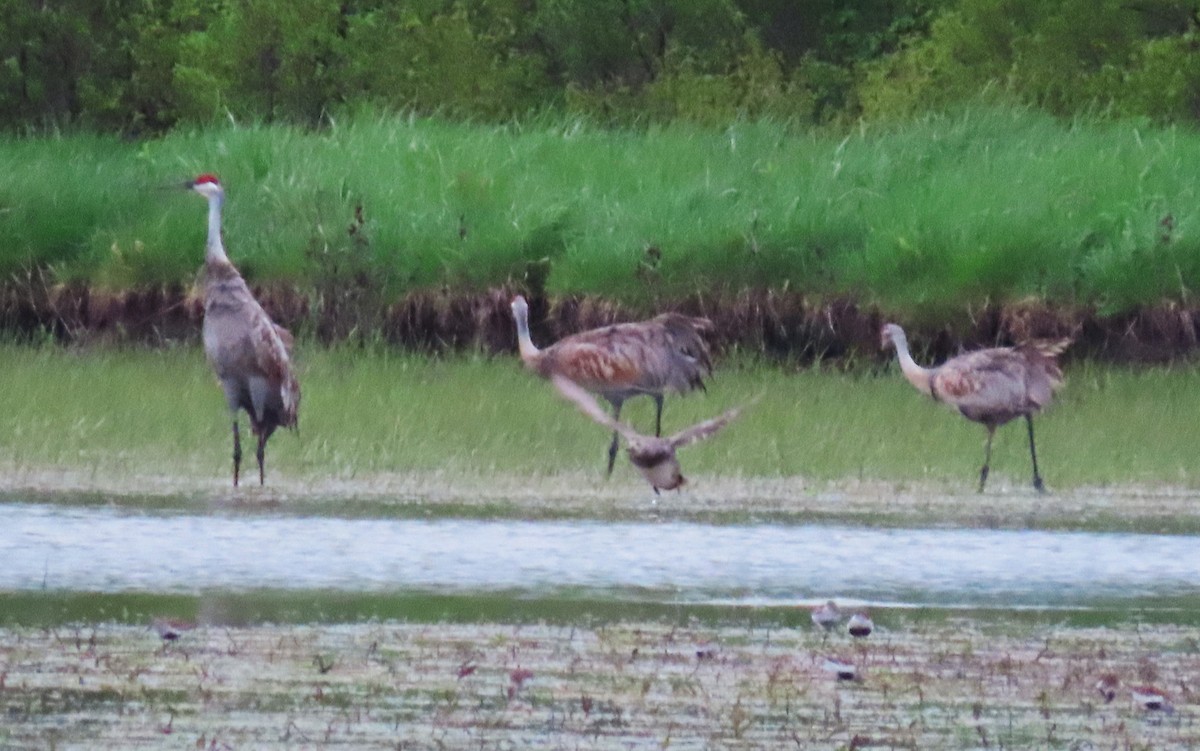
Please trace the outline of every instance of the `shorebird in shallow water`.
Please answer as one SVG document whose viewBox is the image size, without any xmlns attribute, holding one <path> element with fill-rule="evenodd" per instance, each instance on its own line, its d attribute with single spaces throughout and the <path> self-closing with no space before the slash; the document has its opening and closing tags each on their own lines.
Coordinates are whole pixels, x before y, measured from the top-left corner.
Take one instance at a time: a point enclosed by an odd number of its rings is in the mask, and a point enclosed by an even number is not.
<svg viewBox="0 0 1200 751">
<path fill-rule="evenodd" d="M 1166 692 L 1154 686 L 1148 685 L 1130 686 L 1131 700 L 1142 709 L 1151 712 L 1160 711 L 1169 714 L 1174 713 L 1174 708 Z"/>
<path fill-rule="evenodd" d="M 196 628 L 196 622 L 164 618 L 154 618 L 149 628 L 154 630 L 164 642 L 171 642 L 180 638 L 183 634 Z"/>
<path fill-rule="evenodd" d="M 665 438 L 642 435 L 630 427 L 609 417 L 590 393 L 574 382 L 562 376 L 552 375 L 551 380 L 559 392 L 597 423 L 610 428 L 625 438 L 630 461 L 650 484 L 657 495 L 660 490 L 674 490 L 686 483 L 676 455 L 677 449 L 713 435 L 738 416 L 740 410 L 734 408 L 715 418 L 703 421 Z"/>
<path fill-rule="evenodd" d="M 823 669 L 835 675 L 838 680 L 858 680 L 861 676 L 856 666 L 851 662 L 837 658 L 826 658 L 823 664 Z"/>
<path fill-rule="evenodd" d="M 873 622 L 866 612 L 862 611 L 853 614 L 848 621 L 848 631 L 852 637 L 863 638 L 869 636 L 872 632 L 874 628 Z"/>
<path fill-rule="evenodd" d="M 1101 676 L 1095 684 L 1095 689 L 1103 699 L 1105 703 L 1111 703 L 1115 697 L 1120 683 L 1119 678 L 1114 674 L 1108 673 Z"/>
<path fill-rule="evenodd" d="M 837 627 L 842 622 L 842 615 L 836 603 L 832 600 L 828 600 L 824 605 L 817 606 L 813 608 L 810 616 L 813 624 L 821 628 L 827 633 Z"/>
<path fill-rule="evenodd" d="M 1038 469 L 1032 415 L 1049 405 L 1054 393 L 1062 384 L 1062 373 L 1054 358 L 1070 344 L 1068 339 L 980 350 L 957 356 L 934 368 L 925 368 L 917 364 L 911 356 L 904 331 L 898 325 L 889 323 L 882 328 L 882 347 L 895 347 L 902 372 L 908 381 L 921 392 L 956 409 L 969 420 L 983 424 L 987 430 L 985 461 L 980 471 L 979 492 L 983 491 L 989 473 L 992 441 L 996 428 L 1022 415 L 1026 419 L 1033 472 L 1033 487 L 1040 492 L 1044 491 L 1044 484 Z"/>
</svg>

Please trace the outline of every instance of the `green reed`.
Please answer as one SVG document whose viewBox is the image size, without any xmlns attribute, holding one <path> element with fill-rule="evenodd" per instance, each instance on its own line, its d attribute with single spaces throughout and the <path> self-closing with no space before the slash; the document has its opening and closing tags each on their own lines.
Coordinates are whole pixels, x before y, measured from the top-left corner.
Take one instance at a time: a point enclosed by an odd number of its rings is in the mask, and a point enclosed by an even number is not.
<svg viewBox="0 0 1200 751">
<path fill-rule="evenodd" d="M 315 133 L 282 126 L 238 126 L 172 134 L 160 140 L 133 144 L 90 135 L 0 141 L 0 271 L 7 277 L 48 266 L 50 282 L 75 279 L 108 288 L 192 281 L 203 249 L 204 221 L 200 198 L 167 188 L 206 170 L 220 174 L 227 187 L 226 236 L 231 255 L 251 280 L 317 286 L 334 278 L 348 253 L 387 296 L 418 288 L 476 289 L 512 281 L 558 294 L 590 292 L 651 310 L 664 300 L 690 294 L 720 295 L 751 287 L 795 290 L 818 297 L 849 295 L 911 320 L 936 321 L 982 303 L 1037 299 L 1113 312 L 1168 300 L 1187 302 L 1200 280 L 1200 234 L 1192 166 L 1200 160 L 1200 133 L 1086 119 L 1070 124 L 1024 110 L 978 110 L 844 133 L 806 132 L 775 122 L 738 122 L 719 130 L 680 125 L 629 131 L 602 130 L 579 122 L 547 119 L 502 127 L 363 115 Z"/>
</svg>

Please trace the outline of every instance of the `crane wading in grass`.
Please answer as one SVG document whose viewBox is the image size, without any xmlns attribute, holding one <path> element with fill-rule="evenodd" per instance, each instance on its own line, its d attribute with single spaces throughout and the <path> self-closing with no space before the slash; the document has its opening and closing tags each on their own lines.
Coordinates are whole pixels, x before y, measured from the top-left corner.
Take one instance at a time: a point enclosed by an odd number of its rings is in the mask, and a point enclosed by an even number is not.
<svg viewBox="0 0 1200 751">
<path fill-rule="evenodd" d="M 731 409 L 719 416 L 696 424 L 666 438 L 646 436 L 608 416 L 591 394 L 580 386 L 562 375 L 551 375 L 551 381 L 561 395 L 571 401 L 590 418 L 624 436 L 630 461 L 651 485 L 656 495 L 662 490 L 674 490 L 686 483 L 676 453 L 677 449 L 713 435 L 738 416 L 740 409 Z"/>
<path fill-rule="evenodd" d="M 208 200 L 208 232 L 204 270 L 204 306 L 203 339 L 206 355 L 224 392 L 232 418 L 233 448 L 233 484 L 238 485 L 242 453 L 237 412 L 243 408 L 249 416 L 253 434 L 257 437 L 256 457 L 258 462 L 260 485 L 265 481 L 264 460 L 266 443 L 277 427 L 297 429 L 300 388 L 290 361 L 291 333 L 273 322 L 254 297 L 244 280 L 227 256 L 222 242 L 221 215 L 224 193 L 216 176 L 206 174 L 184 184 Z"/>
<path fill-rule="evenodd" d="M 904 376 L 919 391 L 958 410 L 966 418 L 985 426 L 987 433 L 984 463 L 980 471 L 979 492 L 983 492 L 989 471 L 992 441 L 996 428 L 1022 415 L 1027 425 L 1033 473 L 1033 486 L 1040 492 L 1044 492 L 1044 483 L 1038 469 L 1032 415 L 1049 405 L 1054 393 L 1062 384 L 1062 373 L 1055 359 L 1070 343 L 1069 339 L 1031 343 L 1018 346 L 984 349 L 957 356 L 934 368 L 925 368 L 917 364 L 911 356 L 904 331 L 898 325 L 889 323 L 882 328 L 882 346 L 894 346 Z"/>
<path fill-rule="evenodd" d="M 680 393 L 705 388 L 703 378 L 712 371 L 709 349 L 702 335 L 713 327 L 708 319 L 691 317 L 676 313 L 665 313 L 647 321 L 611 325 L 566 337 L 544 349 L 536 348 L 530 337 L 527 301 L 518 294 L 512 301 L 511 306 L 516 325 L 520 356 L 529 368 L 545 378 L 559 375 L 599 395 L 613 406 L 613 423 L 618 422 L 623 402 L 634 395 L 645 394 L 654 398 L 656 408 L 656 436 L 661 435 L 661 422 L 664 393 L 670 389 Z M 618 429 L 614 427 L 608 458 L 607 472 L 611 474 L 618 449 Z"/>
</svg>

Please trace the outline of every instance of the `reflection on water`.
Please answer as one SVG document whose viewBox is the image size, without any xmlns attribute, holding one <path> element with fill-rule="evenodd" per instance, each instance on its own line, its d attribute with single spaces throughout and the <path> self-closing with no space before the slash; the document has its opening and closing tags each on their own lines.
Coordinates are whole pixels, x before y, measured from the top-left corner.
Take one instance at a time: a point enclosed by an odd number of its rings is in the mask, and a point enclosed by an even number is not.
<svg viewBox="0 0 1200 751">
<path fill-rule="evenodd" d="M 1121 534 L 760 525 L 718 526 L 690 523 L 619 523 L 562 521 L 388 520 L 130 513 L 116 509 L 10 504 L 0 507 L 0 591 L 63 590 L 109 592 L 193 593 L 206 590 L 323 589 L 353 592 L 424 591 L 445 593 L 508 590 L 541 594 L 563 591 L 619 592 L 637 597 L 690 601 L 724 600 L 795 601 L 833 596 L 897 602 L 1057 605 L 1100 597 L 1182 596 L 1194 593 L 1200 577 L 1200 537 Z"/>
</svg>

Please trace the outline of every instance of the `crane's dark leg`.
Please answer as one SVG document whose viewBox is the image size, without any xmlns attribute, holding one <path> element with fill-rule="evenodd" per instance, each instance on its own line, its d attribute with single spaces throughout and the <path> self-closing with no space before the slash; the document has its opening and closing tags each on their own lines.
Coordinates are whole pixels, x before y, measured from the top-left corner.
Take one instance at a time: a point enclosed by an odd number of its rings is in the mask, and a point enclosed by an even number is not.
<svg viewBox="0 0 1200 751">
<path fill-rule="evenodd" d="M 256 452 L 256 456 L 259 468 L 260 482 L 260 486 L 265 484 L 264 464 L 265 456 L 265 447 L 268 435 L 265 431 L 259 432 Z"/>
<path fill-rule="evenodd" d="M 983 493 L 985 484 L 989 474 L 990 464 L 990 458 L 993 438 L 995 430 L 995 426 L 989 425 L 987 427 L 988 433 L 985 451 L 985 461 L 980 471 L 980 480 L 978 492 Z"/>
<path fill-rule="evenodd" d="M 619 436 L 618 431 L 614 430 L 608 453 L 608 460 L 606 476 L 611 476 L 619 446 Z M 619 417 L 623 402 L 617 401 L 612 402 L 614 409 L 614 421 L 619 421 Z"/>
<path fill-rule="evenodd" d="M 240 464 L 242 456 L 239 427 L 236 416 L 232 423 L 233 443 L 233 483 L 236 488 L 239 483 Z"/>
<path fill-rule="evenodd" d="M 1044 484 L 1038 469 L 1035 445 L 1033 424 L 1031 415 L 1027 414 L 1026 417 L 1030 446 L 1031 457 L 1033 470 L 1033 486 L 1039 492 L 1045 492 Z"/>
<path fill-rule="evenodd" d="M 663 406 L 663 394 L 657 393 L 652 395 L 656 405 L 656 428 L 655 437 L 661 437 L 661 418 Z"/>
</svg>

